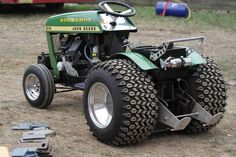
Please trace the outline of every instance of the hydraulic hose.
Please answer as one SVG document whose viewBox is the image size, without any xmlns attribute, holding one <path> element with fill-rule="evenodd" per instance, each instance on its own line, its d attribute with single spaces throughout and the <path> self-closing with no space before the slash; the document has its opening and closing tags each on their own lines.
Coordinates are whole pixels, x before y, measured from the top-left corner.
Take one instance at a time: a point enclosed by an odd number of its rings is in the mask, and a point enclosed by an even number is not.
<svg viewBox="0 0 236 157">
<path fill-rule="evenodd" d="M 187 4 L 186 7 L 188 10 L 188 15 L 187 19 L 188 21 L 191 17 L 191 13 L 192 14 L 190 9 Z M 178 0 L 172 0 L 179 3 L 184 3 L 182 1 Z"/>
<path fill-rule="evenodd" d="M 92 63 L 92 59 L 89 58 L 87 54 L 87 51 L 86 51 L 89 44 L 87 43 L 84 47 L 84 55 L 87 60 Z M 91 53 L 91 49 L 89 49 L 90 51 Z"/>
</svg>

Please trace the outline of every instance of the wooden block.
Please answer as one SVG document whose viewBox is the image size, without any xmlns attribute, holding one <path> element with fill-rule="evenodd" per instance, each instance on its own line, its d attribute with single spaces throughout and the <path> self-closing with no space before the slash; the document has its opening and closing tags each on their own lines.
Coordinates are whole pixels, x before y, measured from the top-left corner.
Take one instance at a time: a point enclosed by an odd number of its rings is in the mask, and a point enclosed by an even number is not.
<svg viewBox="0 0 236 157">
<path fill-rule="evenodd" d="M 9 148 L 4 147 L 0 147 L 0 157 L 10 157 L 10 155 L 8 149 Z"/>
</svg>

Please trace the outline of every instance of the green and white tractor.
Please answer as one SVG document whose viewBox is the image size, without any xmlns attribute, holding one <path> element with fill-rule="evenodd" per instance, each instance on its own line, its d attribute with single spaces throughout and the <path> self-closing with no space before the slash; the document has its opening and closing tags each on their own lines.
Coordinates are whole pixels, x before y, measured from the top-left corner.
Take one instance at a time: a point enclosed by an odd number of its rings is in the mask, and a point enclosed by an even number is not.
<svg viewBox="0 0 236 157">
<path fill-rule="evenodd" d="M 146 138 L 154 132 L 166 130 L 175 131 L 181 130 L 188 133 L 198 133 L 207 131 L 216 125 L 224 115 L 226 103 L 226 86 L 221 72 L 214 61 L 208 57 L 204 57 L 197 51 L 204 39 L 203 37 L 186 38 L 166 41 L 159 45 L 135 46 L 128 40 L 130 32 L 136 32 L 137 28 L 129 17 L 136 15 L 135 9 L 130 5 L 115 1 L 101 1 L 98 6 L 99 10 L 67 13 L 50 17 L 46 23 L 46 31 L 49 53 L 43 53 L 38 56 L 38 64 L 30 65 L 25 71 L 23 78 L 23 88 L 26 99 L 31 106 L 42 109 L 48 107 L 51 103 L 55 93 L 66 92 L 74 90 L 83 90 L 83 104 L 85 117 L 92 133 L 101 141 L 111 145 L 120 146 L 134 144 Z M 179 45 L 180 43 L 193 42 L 198 43 L 188 47 Z M 115 11 L 114 6 L 124 10 Z"/>
</svg>

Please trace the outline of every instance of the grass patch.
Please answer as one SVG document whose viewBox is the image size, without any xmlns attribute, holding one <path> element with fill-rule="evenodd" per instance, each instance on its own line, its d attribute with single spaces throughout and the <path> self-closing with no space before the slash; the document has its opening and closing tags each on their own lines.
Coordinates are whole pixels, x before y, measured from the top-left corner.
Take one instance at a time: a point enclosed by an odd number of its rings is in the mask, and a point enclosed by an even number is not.
<svg viewBox="0 0 236 157">
<path fill-rule="evenodd" d="M 120 157 L 122 156 L 115 151 L 107 151 L 100 154 L 103 156 L 106 157 Z"/>
<path fill-rule="evenodd" d="M 65 5 L 63 9 L 65 11 L 72 11 L 70 10 L 75 11 L 82 11 L 93 10 L 97 9 L 96 6 L 97 5 Z"/>
<path fill-rule="evenodd" d="M 213 146 L 222 145 L 226 144 L 227 142 L 224 136 L 220 135 L 216 135 L 211 139 L 210 140 L 210 144 L 211 142 Z"/>
<path fill-rule="evenodd" d="M 229 147 L 231 148 L 228 148 L 224 151 L 228 153 L 233 157 L 235 157 L 236 155 L 236 149 L 233 147 Z"/>
<path fill-rule="evenodd" d="M 157 16 L 155 13 L 155 8 L 149 7 L 138 7 L 136 8 L 137 12 L 137 16 L 132 19 L 136 20 L 134 21 L 146 23 L 148 20 L 148 23 L 154 23 L 163 25 L 168 26 L 172 25 L 176 27 L 191 27 L 207 29 L 212 29 L 213 26 L 214 28 L 218 29 L 223 29 L 229 31 L 236 31 L 236 12 L 227 13 L 214 11 L 212 10 L 194 10 L 190 19 L 186 21 L 186 18 L 172 17 L 167 17 Z"/>
<path fill-rule="evenodd" d="M 209 25 L 215 27 L 233 31 L 236 31 L 236 12 L 229 13 L 223 12 L 219 12 L 211 10 L 207 10 L 203 11 L 194 11 L 193 14 L 191 21 L 194 21 L 195 23 L 200 22 L 197 24 L 202 25 Z"/>
<path fill-rule="evenodd" d="M 234 58 L 234 56 L 230 57 L 232 56 L 228 56 L 227 58 L 222 58 L 218 60 L 217 61 L 218 64 L 220 68 L 224 73 L 224 74 L 227 79 L 228 80 L 232 80 L 230 79 L 236 80 L 235 67 L 236 69 L 236 60 L 232 58 Z"/>
</svg>

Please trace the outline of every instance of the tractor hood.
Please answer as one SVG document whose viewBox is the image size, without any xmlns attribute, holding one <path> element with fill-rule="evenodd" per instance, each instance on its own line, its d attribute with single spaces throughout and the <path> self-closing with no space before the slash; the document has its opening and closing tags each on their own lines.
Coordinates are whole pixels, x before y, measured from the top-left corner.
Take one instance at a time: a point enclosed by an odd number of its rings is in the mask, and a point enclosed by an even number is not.
<svg viewBox="0 0 236 157">
<path fill-rule="evenodd" d="M 105 31 L 137 31 L 137 29 L 133 22 L 128 18 L 122 17 L 116 17 L 103 13 L 98 12 L 100 11 L 84 11 L 82 12 L 75 12 L 60 14 L 49 18 L 46 23 L 46 31 L 49 32 L 54 33 L 58 32 L 73 33 L 101 33 Z"/>
</svg>

